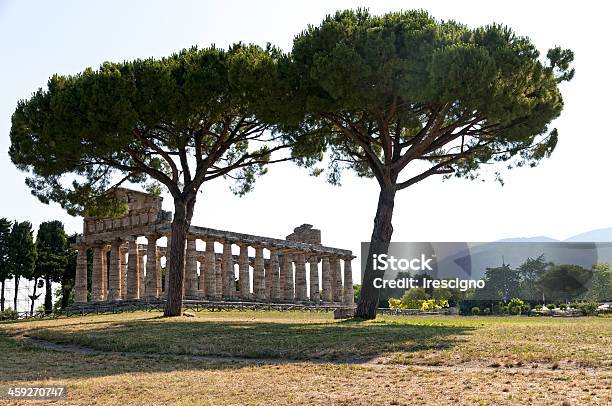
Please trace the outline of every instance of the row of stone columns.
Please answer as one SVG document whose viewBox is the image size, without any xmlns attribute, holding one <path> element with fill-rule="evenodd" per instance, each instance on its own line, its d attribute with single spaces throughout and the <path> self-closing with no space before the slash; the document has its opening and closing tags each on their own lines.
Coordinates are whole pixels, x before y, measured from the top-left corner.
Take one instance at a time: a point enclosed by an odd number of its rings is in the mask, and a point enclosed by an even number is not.
<svg viewBox="0 0 612 406">
<path fill-rule="evenodd" d="M 240 251 L 236 261 L 232 253 L 232 241 L 217 241 L 224 245 L 219 263 L 214 248 L 215 239 L 205 239 L 206 246 L 200 265 L 200 273 L 198 277 L 197 268 L 198 257 L 195 247 L 195 240 L 192 236 L 187 243 L 185 275 L 185 295 L 193 297 L 204 297 L 212 299 L 234 299 L 271 301 L 278 300 L 286 301 L 337 302 L 353 304 L 353 291 L 351 261 L 352 257 L 341 257 L 336 255 L 307 253 L 279 248 L 271 247 L 269 260 L 264 258 L 264 246 L 255 245 L 255 258 L 250 258 L 248 254 L 249 244 L 237 242 Z M 307 295 L 306 268 L 308 262 L 310 295 Z M 318 263 L 322 262 L 322 290 L 320 287 Z M 236 284 L 234 264 L 238 264 L 238 281 Z M 344 263 L 344 279 L 342 278 L 341 259 Z M 252 267 L 252 290 L 251 287 L 250 267 Z"/>
<path fill-rule="evenodd" d="M 80 304 L 87 301 L 87 250 L 92 249 L 93 256 L 91 301 L 99 301 L 129 299 L 133 300 L 144 298 L 147 290 L 145 278 L 145 272 L 144 255 L 147 254 L 147 262 L 150 263 L 148 276 L 150 280 L 150 297 L 159 297 L 161 282 L 161 274 L 159 264 L 159 254 L 154 240 L 150 251 L 139 250 L 135 239 L 126 242 L 122 240 L 113 241 L 109 244 L 100 244 L 92 246 L 78 246 L 77 251 L 77 265 L 75 281 L 75 301 Z M 126 253 L 128 257 L 126 262 Z"/>
<path fill-rule="evenodd" d="M 248 254 L 249 244 L 238 241 L 240 252 L 236 259 L 232 252 L 232 240 L 218 241 L 224 246 L 218 262 L 214 246 L 216 240 L 206 237 L 204 255 L 200 257 L 196 249 L 196 237 L 189 236 L 186 246 L 185 259 L 184 292 L 186 296 L 196 298 L 257 300 L 266 301 L 331 302 L 354 304 L 351 262 L 352 257 L 329 254 L 318 254 L 290 249 L 271 247 L 269 260 L 264 258 L 264 246 L 255 245 L 255 258 L 250 258 Z M 87 302 L 87 248 L 93 249 L 92 291 L 91 300 L 98 301 L 128 299 L 159 298 L 163 296 L 162 282 L 159 250 L 156 243 L 160 235 L 147 236 L 148 243 L 146 250 L 139 250 L 135 237 L 127 242 L 118 240 L 90 247 L 78 246 L 75 301 L 81 303 Z M 307 291 L 306 268 L 308 263 L 310 295 Z M 234 266 L 237 262 L 238 268 L 238 280 L 236 283 Z M 106 264 L 107 253 L 110 249 L 109 264 Z M 321 265 L 321 281 L 319 281 L 319 261 Z M 147 256 L 145 274 L 144 254 Z M 168 255 L 165 266 L 169 269 Z M 344 264 L 344 273 L 341 267 L 341 260 Z M 198 276 L 198 262 L 200 262 L 200 272 Z M 251 266 L 253 283 L 251 288 Z M 127 244 L 127 264 L 125 258 Z M 170 241 L 168 237 L 168 253 Z"/>
</svg>

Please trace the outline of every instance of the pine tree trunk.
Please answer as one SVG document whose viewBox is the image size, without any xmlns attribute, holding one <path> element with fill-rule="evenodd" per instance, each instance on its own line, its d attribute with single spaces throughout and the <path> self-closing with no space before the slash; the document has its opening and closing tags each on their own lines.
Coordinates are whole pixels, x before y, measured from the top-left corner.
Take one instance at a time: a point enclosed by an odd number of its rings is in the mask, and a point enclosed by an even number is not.
<svg viewBox="0 0 612 406">
<path fill-rule="evenodd" d="M 2 312 L 4 311 L 5 293 L 5 279 L 2 279 L 1 283 L 0 298 L 0 312 Z"/>
<path fill-rule="evenodd" d="M 30 310 L 30 315 L 33 316 L 34 310 L 35 301 L 37 297 L 36 296 L 37 288 L 37 284 L 38 278 L 34 278 L 34 284 L 33 293 L 31 297 L 30 296 L 31 301 Z"/>
<path fill-rule="evenodd" d="M 52 290 L 50 278 L 47 274 L 45 277 L 45 300 L 44 302 L 45 314 L 49 314 L 52 313 L 53 309 L 52 296 Z"/>
<path fill-rule="evenodd" d="M 195 193 L 193 196 L 184 200 L 175 198 L 175 209 L 174 216 L 171 227 L 172 232 L 170 244 L 169 261 L 169 268 L 167 273 L 168 281 L 168 289 L 164 314 L 167 317 L 180 316 L 182 313 L 184 276 L 185 262 L 185 252 L 186 240 L 192 218 L 195 201 Z"/>
<path fill-rule="evenodd" d="M 372 260 L 374 254 L 387 254 L 393 231 L 392 220 L 394 205 L 395 192 L 394 188 L 387 188 L 380 191 L 376 215 L 367 258 L 365 258 L 365 271 L 362 283 L 360 299 L 356 311 L 355 317 L 362 319 L 375 319 L 379 302 L 380 290 L 374 287 L 374 279 L 384 277 L 384 271 L 378 270 L 374 270 Z"/>
<path fill-rule="evenodd" d="M 14 310 L 17 311 L 18 294 L 19 280 L 19 276 L 15 275 L 14 278 L 14 288 L 15 286 L 13 305 L 14 303 Z"/>
</svg>

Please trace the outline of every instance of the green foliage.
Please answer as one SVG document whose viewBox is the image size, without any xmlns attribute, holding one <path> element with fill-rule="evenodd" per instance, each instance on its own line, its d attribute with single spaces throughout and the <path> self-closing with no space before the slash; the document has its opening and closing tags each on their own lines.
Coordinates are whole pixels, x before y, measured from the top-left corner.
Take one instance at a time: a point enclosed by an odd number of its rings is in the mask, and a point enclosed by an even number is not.
<svg viewBox="0 0 612 406">
<path fill-rule="evenodd" d="M 351 168 L 359 175 L 377 178 L 382 187 L 405 188 L 431 175 L 444 174 L 475 179 L 481 165 L 491 162 L 507 162 L 506 167 L 532 165 L 551 154 L 557 142 L 557 131 L 548 129 L 548 124 L 561 113 L 563 105 L 558 83 L 572 79 L 573 52 L 556 47 L 548 52 L 546 61 L 542 61 L 536 47 L 525 37 L 518 36 L 508 27 L 493 24 L 473 29 L 453 21 L 438 21 L 423 11 L 406 11 L 374 16 L 363 10 L 349 11 L 329 15 L 319 26 L 311 26 L 294 39 L 291 69 L 296 89 L 292 95 L 295 118 L 301 118 L 302 129 L 309 134 L 293 151 L 304 158 L 303 164 L 312 165 L 320 158 L 325 146 L 331 147 L 330 181 L 337 184 L 342 167 Z M 430 162 L 429 168 L 406 180 L 398 180 L 399 173 L 412 161 Z"/>
<path fill-rule="evenodd" d="M 79 236 L 79 234 L 74 234 L 66 238 L 67 255 L 65 266 L 57 281 L 61 283 L 61 287 L 56 290 L 56 301 L 53 305 L 53 309 L 62 309 L 74 303 L 74 287 L 76 271 L 76 260 L 77 254 L 76 250 L 69 248 L 70 244 L 75 242 Z M 92 265 L 92 259 L 93 261 L 91 250 L 88 254 L 88 267 L 91 271 Z"/>
<path fill-rule="evenodd" d="M 11 230 L 12 223 L 5 218 L 0 218 L 0 280 L 4 280 L 10 278 L 11 276 L 9 264 L 9 238 Z"/>
<path fill-rule="evenodd" d="M 482 311 L 483 314 L 486 315 L 490 315 L 491 313 L 491 308 L 487 307 L 485 307 Z"/>
<path fill-rule="evenodd" d="M 554 300 L 567 301 L 587 292 L 589 282 L 592 278 L 593 274 L 593 270 L 588 270 L 576 265 L 566 264 L 551 266 L 543 275 L 540 281 L 540 285 L 546 294 L 547 298 Z"/>
<path fill-rule="evenodd" d="M 112 188 L 124 182 L 139 184 L 147 190 L 159 191 L 162 184 L 175 198 L 194 199 L 202 182 L 229 175 L 236 181 L 235 190 L 239 195 L 249 191 L 257 175 L 264 173 L 264 165 L 270 162 L 272 153 L 280 148 L 275 142 L 281 139 L 268 133 L 273 127 L 270 123 L 279 85 L 276 67 L 280 54 L 272 48 L 264 50 L 256 46 L 238 44 L 226 51 L 214 48 L 184 50 L 167 58 L 128 61 L 121 63 L 106 62 L 96 70 L 89 68 L 78 74 L 70 76 L 55 75 L 50 78 L 46 89 L 40 89 L 28 100 L 20 101 L 12 118 L 10 158 L 18 168 L 30 173 L 26 183 L 42 202 L 57 201 L 72 214 L 87 212 L 103 217 L 116 215 L 126 208 L 113 198 Z"/>
<path fill-rule="evenodd" d="M 480 313 L 480 308 L 477 306 L 473 307 L 472 306 L 471 311 L 472 315 L 479 315 Z"/>
<path fill-rule="evenodd" d="M 590 301 L 599 301 L 612 300 L 612 270 L 609 263 L 599 263 L 592 266 L 593 275 L 588 284 L 588 292 L 586 292 L 584 299 Z"/>
<path fill-rule="evenodd" d="M 19 277 L 30 278 L 34 271 L 36 258 L 36 248 L 33 240 L 32 227 L 29 221 L 19 222 L 15 221 L 13 225 L 11 232 L 8 239 L 8 268 L 14 277 Z"/>
<path fill-rule="evenodd" d="M 550 304 L 546 304 L 546 308 L 550 310 L 554 310 L 556 307 L 556 305 L 552 303 L 548 303 Z"/>
<path fill-rule="evenodd" d="M 394 299 L 392 298 L 388 300 L 389 308 L 392 309 L 414 309 L 424 311 L 428 311 L 439 310 L 443 308 L 448 307 L 448 300 L 444 299 L 411 299 L 405 300 L 404 298 L 400 299 Z"/>
<path fill-rule="evenodd" d="M 14 320 L 18 319 L 19 315 L 17 311 L 10 307 L 1 312 L 0 310 L 0 320 Z"/>
<path fill-rule="evenodd" d="M 361 289 L 361 285 L 359 284 L 355 284 L 353 285 L 354 293 L 354 300 L 356 304 L 359 301 L 360 297 Z"/>
<path fill-rule="evenodd" d="M 583 315 L 592 315 L 596 314 L 597 310 L 598 304 L 597 302 L 582 302 L 577 304 L 576 308 L 581 311 Z"/>
<path fill-rule="evenodd" d="M 433 298 L 421 288 L 407 289 L 401 299 L 389 299 L 389 304 L 390 308 L 411 309 L 417 309 L 425 311 L 438 310 L 449 306 L 449 301 L 445 298 Z"/>
<path fill-rule="evenodd" d="M 53 311 L 57 311 L 61 310 L 70 305 L 74 304 L 75 298 L 74 289 L 65 290 L 63 286 L 56 289 L 55 293 L 56 300 L 53 304 Z"/>
<path fill-rule="evenodd" d="M 539 282 L 546 270 L 553 264 L 546 261 L 543 254 L 534 259 L 529 257 L 523 264 L 521 264 L 517 270 L 520 278 L 520 292 L 523 299 L 530 301 L 537 301 L 542 299 L 542 290 L 539 284 Z"/>
<path fill-rule="evenodd" d="M 56 220 L 41 223 L 37 233 L 36 246 L 37 256 L 35 270 L 36 277 L 47 277 L 52 281 L 57 282 L 66 267 L 69 255 L 66 235 L 64 231 L 64 227 L 61 221 Z"/>
<path fill-rule="evenodd" d="M 520 314 L 525 312 L 525 308 L 527 312 L 528 312 L 530 308 L 520 298 L 513 298 L 507 303 L 509 313 L 515 315 L 520 315 Z"/>
<path fill-rule="evenodd" d="M 520 278 L 518 272 L 510 267 L 507 263 L 499 267 L 486 268 L 485 274 L 483 278 L 485 282 L 485 287 L 475 292 L 475 299 L 507 300 L 520 295 Z"/>
<path fill-rule="evenodd" d="M 392 309 L 401 309 L 402 307 L 402 303 L 400 299 L 397 299 L 391 298 L 389 299 L 388 300 L 389 308 Z"/>
</svg>

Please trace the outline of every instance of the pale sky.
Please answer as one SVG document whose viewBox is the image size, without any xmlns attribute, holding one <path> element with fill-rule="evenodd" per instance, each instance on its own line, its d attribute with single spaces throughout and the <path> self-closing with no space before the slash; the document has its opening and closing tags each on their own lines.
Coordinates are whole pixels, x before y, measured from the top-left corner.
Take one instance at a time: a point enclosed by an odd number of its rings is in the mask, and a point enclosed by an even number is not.
<svg viewBox="0 0 612 406">
<path fill-rule="evenodd" d="M 608 47 L 610 14 L 606 2 L 470 1 L 195 1 L 20 1 L 0 0 L 0 164 L 1 182 L 0 217 L 31 221 L 36 228 L 40 222 L 55 219 L 63 221 L 68 232 L 81 231 L 81 219 L 69 216 L 56 204 L 44 205 L 31 195 L 24 183 L 25 176 L 14 167 L 8 157 L 10 118 L 19 99 L 28 97 L 54 73 L 71 74 L 107 61 L 121 61 L 137 58 L 160 57 L 193 45 L 226 47 L 233 42 L 273 43 L 289 51 L 293 36 L 310 24 L 318 24 L 326 15 L 338 9 L 366 7 L 375 14 L 404 9 L 424 8 L 440 19 L 452 19 L 473 26 L 496 22 L 508 25 L 521 35 L 529 36 L 542 52 L 556 45 L 573 49 L 575 53 L 576 78 L 561 87 L 566 105 L 561 117 L 551 125 L 559 129 L 559 145 L 551 157 L 536 168 L 515 169 L 504 174 L 505 187 L 493 182 L 454 180 L 442 182 L 440 178 L 431 178 L 398 193 L 394 213 L 394 241 L 488 241 L 511 237 L 547 236 L 562 239 L 589 230 L 612 226 L 609 177 L 612 140 L 606 121 L 612 85 L 608 77 L 612 60 Z M 192 224 L 273 237 L 284 237 L 300 224 L 309 223 L 322 230 L 324 245 L 348 249 L 358 254 L 360 241 L 369 241 L 379 188 L 374 180 L 360 179 L 346 172 L 341 187 L 326 185 L 324 177 L 314 178 L 290 163 L 270 166 L 268 174 L 257 181 L 255 191 L 242 198 L 232 195 L 225 180 L 204 184 Z M 167 197 L 164 209 L 173 210 Z"/>
</svg>

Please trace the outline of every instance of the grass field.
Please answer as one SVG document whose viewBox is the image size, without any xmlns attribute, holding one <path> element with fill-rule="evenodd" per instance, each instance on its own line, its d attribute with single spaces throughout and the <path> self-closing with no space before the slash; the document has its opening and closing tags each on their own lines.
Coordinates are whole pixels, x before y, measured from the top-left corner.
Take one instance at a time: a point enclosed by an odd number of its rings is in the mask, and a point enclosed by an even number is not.
<svg viewBox="0 0 612 406">
<path fill-rule="evenodd" d="M 131 313 L 27 322 L 0 323 L 0 377 L 4 384 L 68 384 L 69 404 L 174 404 L 177 397 L 184 404 L 460 404 L 612 404 L 612 319 L 595 317 L 570 319 L 511 317 L 383 317 L 370 322 L 334 321 L 329 314 L 245 312 L 201 312 L 192 317 L 165 319 L 158 313 Z"/>
</svg>

